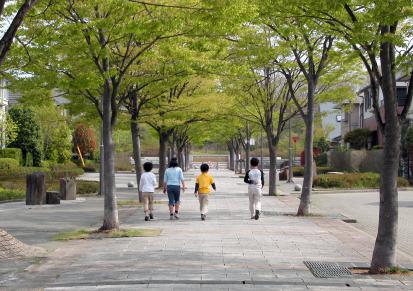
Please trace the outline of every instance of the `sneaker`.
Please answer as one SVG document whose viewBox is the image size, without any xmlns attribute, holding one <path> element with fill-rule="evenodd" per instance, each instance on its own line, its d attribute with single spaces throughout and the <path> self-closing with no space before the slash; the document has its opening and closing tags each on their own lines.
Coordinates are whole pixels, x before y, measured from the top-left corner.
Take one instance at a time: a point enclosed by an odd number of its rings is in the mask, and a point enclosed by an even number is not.
<svg viewBox="0 0 413 291">
<path fill-rule="evenodd" d="M 145 216 L 145 221 L 149 221 L 149 216 Z"/>
<path fill-rule="evenodd" d="M 206 215 L 202 214 L 201 215 L 201 220 L 203 220 L 204 221 L 206 217 Z"/>
<path fill-rule="evenodd" d="M 177 219 L 178 221 L 179 217 L 178 213 L 175 213 L 174 215 L 175 219 Z"/>
<path fill-rule="evenodd" d="M 155 218 L 154 217 L 152 213 L 151 214 L 150 212 L 149 217 L 151 220 Z"/>
<path fill-rule="evenodd" d="M 175 215 L 171 213 L 170 216 L 170 220 L 173 220 L 174 216 Z"/>
<path fill-rule="evenodd" d="M 258 220 L 260 215 L 260 214 L 259 210 L 256 210 L 255 213 L 255 217 L 254 215 L 255 220 Z"/>
</svg>

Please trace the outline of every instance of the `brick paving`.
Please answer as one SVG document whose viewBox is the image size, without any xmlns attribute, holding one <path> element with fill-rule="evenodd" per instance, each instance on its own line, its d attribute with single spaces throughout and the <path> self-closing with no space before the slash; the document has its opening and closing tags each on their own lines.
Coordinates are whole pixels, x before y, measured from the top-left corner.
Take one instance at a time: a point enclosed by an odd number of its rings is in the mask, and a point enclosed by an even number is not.
<svg viewBox="0 0 413 291">
<path fill-rule="evenodd" d="M 76 241 L 55 244 L 48 256 L 10 277 L 0 274 L 0 284 L 9 288 L 39 287 L 48 290 L 132 290 L 142 289 L 163 290 L 238 290 L 242 289 L 275 290 L 412 290 L 413 277 L 389 276 L 356 276 L 340 279 L 325 279 L 315 278 L 302 262 L 306 260 L 336 262 L 348 265 L 354 263 L 367 266 L 370 260 L 373 242 L 372 237 L 339 220 L 326 217 L 297 217 L 290 215 L 296 211 L 298 201 L 294 196 L 274 197 L 263 197 L 264 216 L 258 221 L 250 219 L 245 185 L 239 177 L 226 170 L 213 173 L 219 190 L 210 199 L 210 211 L 205 223 L 200 220 L 197 201 L 190 192 L 183 194 L 182 219 L 170 221 L 166 205 L 156 204 L 155 221 L 144 222 L 142 209 L 134 209 L 121 217 L 123 227 L 149 228 L 161 228 L 163 233 L 158 237 L 92 240 Z M 407 255 L 400 254 L 400 262 L 407 265 L 413 264 L 413 258 Z M 87 213 L 87 206 L 93 201 L 85 201 L 81 209 Z M 192 186 L 194 172 L 186 174 Z M 161 199 L 166 200 L 166 196 L 156 195 Z M 81 204 L 72 204 L 73 210 Z M 73 221 L 74 217 L 67 217 L 68 221 Z M 130 195 L 120 194 L 122 198 Z"/>
</svg>

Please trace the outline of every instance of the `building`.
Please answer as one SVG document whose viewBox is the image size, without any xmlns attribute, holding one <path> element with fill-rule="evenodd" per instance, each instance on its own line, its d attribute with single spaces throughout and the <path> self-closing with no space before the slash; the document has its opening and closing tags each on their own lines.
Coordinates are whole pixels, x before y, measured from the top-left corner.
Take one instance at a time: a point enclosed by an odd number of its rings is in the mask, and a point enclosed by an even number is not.
<svg viewBox="0 0 413 291">
<path fill-rule="evenodd" d="M 344 103 L 340 105 L 341 111 L 341 128 L 342 142 L 346 133 L 357 128 L 367 128 L 372 132 L 371 139 L 369 142 L 370 147 L 383 144 L 384 139 L 378 127 L 373 107 L 373 103 L 370 85 L 369 85 L 362 88 L 358 91 L 356 100 L 352 102 Z M 409 82 L 408 76 L 399 75 L 396 81 L 396 85 L 398 105 L 400 110 L 404 109 L 407 99 L 407 93 Z M 379 100 L 380 112 L 384 120 L 384 109 L 383 94 L 380 88 L 379 93 Z M 409 119 L 413 120 L 413 107 L 410 106 L 408 117 Z"/>
<path fill-rule="evenodd" d="M 322 122 L 322 126 L 323 128 L 328 134 L 327 138 L 329 142 L 336 140 L 341 135 L 341 131 L 340 129 L 341 125 L 339 120 L 336 116 L 340 115 L 340 110 L 338 109 L 336 104 L 332 102 L 324 102 L 319 105 L 319 111 L 321 114 Z"/>
</svg>

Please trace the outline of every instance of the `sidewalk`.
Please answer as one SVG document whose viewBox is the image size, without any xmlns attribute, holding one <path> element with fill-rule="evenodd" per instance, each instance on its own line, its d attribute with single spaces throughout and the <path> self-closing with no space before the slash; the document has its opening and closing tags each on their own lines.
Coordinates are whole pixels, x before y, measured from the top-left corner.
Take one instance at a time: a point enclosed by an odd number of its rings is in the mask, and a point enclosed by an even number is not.
<svg viewBox="0 0 413 291">
<path fill-rule="evenodd" d="M 257 221 L 250 219 L 246 187 L 241 178 L 223 170 L 213 174 L 219 191 L 212 195 L 210 201 L 210 211 L 206 221 L 200 221 L 197 201 L 189 191 L 183 195 L 182 219 L 170 221 L 166 205 L 156 205 L 156 221 L 144 222 L 141 208 L 121 215 L 122 227 L 161 228 L 163 233 L 159 237 L 92 240 L 53 243 L 52 251 L 48 257 L 34 263 L 23 270 L 19 269 L 11 274 L 0 274 L 0 286 L 11 288 L 45 288 L 49 290 L 133 290 L 149 288 L 153 290 L 237 290 L 241 289 L 276 290 L 413 290 L 413 277 L 379 276 L 357 276 L 341 279 L 316 279 L 302 261 L 321 261 L 345 263 L 369 264 L 374 241 L 371 237 L 340 220 L 321 217 L 310 217 L 302 218 L 289 215 L 296 212 L 298 201 L 294 196 L 273 197 L 263 196 L 264 217 Z M 97 226 L 100 221 L 100 215 L 96 216 L 95 224 L 91 222 L 92 218 L 86 206 L 90 205 L 92 213 L 96 215 L 96 198 L 80 203 L 72 203 L 66 212 L 67 229 L 73 229 L 72 224 L 79 227 L 76 217 L 81 212 L 89 221 L 89 225 Z M 412 264 L 413 258 L 400 254 L 399 263 Z M 188 185 L 193 186 L 194 171 L 186 175 L 191 179 Z M 9 220 L 28 219 L 23 216 L 9 216 Z M 0 222 L 0 226 L 13 234 L 13 229 L 9 229 Z M 119 194 L 120 198 L 131 195 Z M 56 216 L 60 210 L 56 207 Z M 45 221 L 45 228 L 50 229 Z"/>
</svg>

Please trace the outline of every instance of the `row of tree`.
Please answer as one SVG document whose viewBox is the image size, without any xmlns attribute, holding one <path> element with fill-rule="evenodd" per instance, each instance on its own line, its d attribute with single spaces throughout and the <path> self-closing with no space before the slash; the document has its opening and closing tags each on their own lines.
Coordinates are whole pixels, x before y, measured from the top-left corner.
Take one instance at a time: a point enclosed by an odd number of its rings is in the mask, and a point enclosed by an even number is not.
<svg viewBox="0 0 413 291">
<path fill-rule="evenodd" d="M 413 71 L 408 66 L 412 60 L 411 30 L 412 2 L 407 0 L 387 1 L 357 0 L 321 1 L 317 0 L 205 1 L 184 0 L 167 2 L 121 1 L 90 0 L 82 1 L 57 0 L 53 1 L 39 1 L 18 37 L 18 42 L 6 63 L 7 73 L 18 79 L 22 76 L 34 85 L 62 90 L 71 101 L 73 111 L 98 116 L 102 119 L 102 137 L 104 149 L 102 156 L 105 199 L 103 229 L 115 229 L 119 227 L 116 199 L 114 192 L 114 153 L 113 132 L 119 115 L 129 112 L 135 159 L 139 158 L 139 122 L 147 122 L 158 132 L 160 145 L 160 175 L 165 167 L 166 141 L 172 138 L 174 151 L 182 153 L 191 137 L 203 137 L 203 130 L 189 125 L 198 121 L 204 121 L 211 117 L 210 104 L 216 104 L 218 114 L 228 103 L 230 106 L 221 122 L 227 122 L 227 117 L 237 117 L 228 140 L 228 146 L 247 120 L 258 125 L 266 132 L 271 159 L 270 194 L 275 194 L 275 159 L 280 138 L 287 122 L 296 115 L 301 116 L 305 126 L 305 174 L 298 215 L 309 214 L 312 177 L 314 118 L 317 103 L 324 98 L 329 100 L 338 95 L 342 98 L 351 98 L 348 93 L 357 70 L 353 65 L 359 63 L 363 64 L 369 76 L 376 119 L 385 136 L 384 153 L 384 166 L 381 180 L 379 229 L 370 270 L 377 272 L 396 264 L 397 210 L 397 193 L 396 182 L 400 149 L 400 129 L 410 107 L 413 90 Z M 397 109 L 396 86 L 396 74 L 404 69 L 410 77 L 407 106 L 401 111 Z M 3 37 L 0 45 L 2 61 L 21 20 L 35 1 L 25 1 L 15 18 L 17 23 Z M 379 87 L 383 93 L 385 119 L 380 110 Z M 245 132 L 247 142 L 250 131 L 247 124 Z"/>
</svg>

